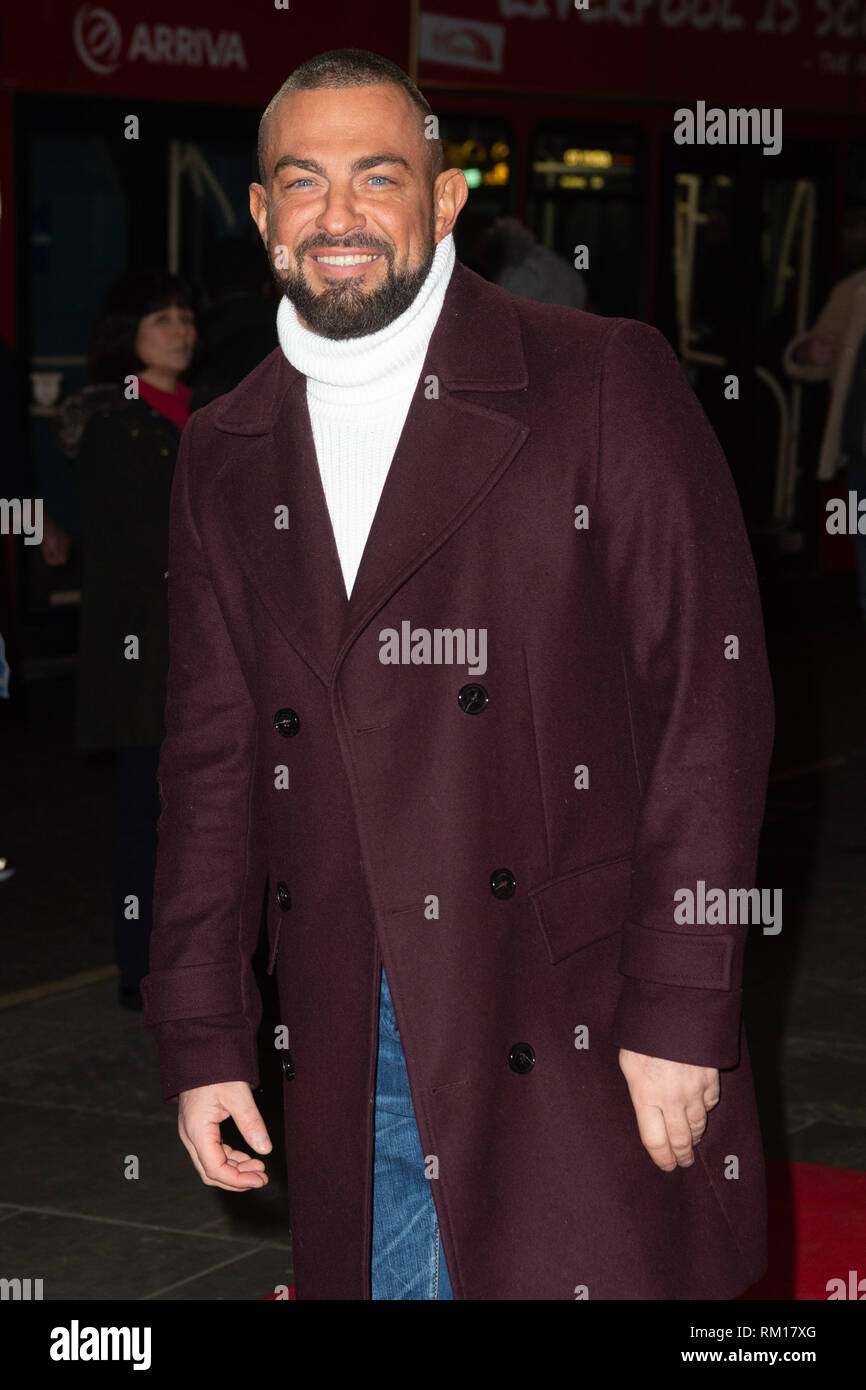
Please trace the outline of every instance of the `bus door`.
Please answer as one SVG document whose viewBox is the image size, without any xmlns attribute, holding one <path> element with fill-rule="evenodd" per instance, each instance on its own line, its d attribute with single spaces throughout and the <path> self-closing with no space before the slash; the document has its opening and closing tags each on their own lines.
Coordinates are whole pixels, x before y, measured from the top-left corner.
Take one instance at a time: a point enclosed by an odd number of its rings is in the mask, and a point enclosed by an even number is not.
<svg viewBox="0 0 866 1390">
<path fill-rule="evenodd" d="M 679 147 L 669 140 L 663 161 L 663 224 L 659 255 L 659 325 L 673 343 L 727 455 L 751 532 L 772 535 L 785 550 L 800 549 L 811 523 L 811 490 L 803 479 L 815 470 L 824 402 L 785 372 L 782 359 L 787 342 L 811 323 L 827 287 L 831 239 L 833 157 L 823 142 L 789 139 L 777 156 L 764 156 L 760 146 Z"/>
<path fill-rule="evenodd" d="M 538 240 L 582 271 L 588 288 L 587 309 L 603 315 L 645 319 L 647 307 L 648 266 L 647 205 L 646 199 L 647 161 L 645 136 L 637 128 L 583 120 L 544 123 L 534 134 L 530 144 L 528 222 Z"/>
</svg>

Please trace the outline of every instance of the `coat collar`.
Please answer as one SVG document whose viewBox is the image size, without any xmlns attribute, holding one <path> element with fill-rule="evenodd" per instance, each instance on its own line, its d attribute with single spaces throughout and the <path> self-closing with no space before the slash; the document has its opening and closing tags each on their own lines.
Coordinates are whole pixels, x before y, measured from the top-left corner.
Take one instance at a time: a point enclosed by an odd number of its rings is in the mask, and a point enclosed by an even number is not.
<svg viewBox="0 0 866 1390">
<path fill-rule="evenodd" d="M 503 411 L 459 400 L 459 392 L 506 392 L 526 389 L 529 381 L 514 298 L 456 262 L 372 525 L 350 600 L 347 596 L 318 467 L 306 398 L 306 380 L 276 348 L 235 390 L 215 404 L 210 422 L 227 437 L 221 455 L 218 489 L 238 559 L 288 641 L 326 685 L 356 638 L 402 583 L 441 546 L 483 500 L 525 442 L 529 428 Z M 275 508 L 288 507 L 289 529 L 274 526 Z"/>
</svg>

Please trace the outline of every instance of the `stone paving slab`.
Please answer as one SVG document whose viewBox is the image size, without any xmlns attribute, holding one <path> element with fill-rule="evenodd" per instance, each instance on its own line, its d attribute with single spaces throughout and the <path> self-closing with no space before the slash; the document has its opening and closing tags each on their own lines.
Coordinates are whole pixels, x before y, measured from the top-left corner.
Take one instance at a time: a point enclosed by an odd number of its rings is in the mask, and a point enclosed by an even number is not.
<svg viewBox="0 0 866 1390">
<path fill-rule="evenodd" d="M 256 1244 L 165 1229 L 76 1217 L 53 1212 L 19 1210 L 2 1225 L 3 1265 L 8 1274 L 23 1278 L 43 1278 L 43 1300 L 121 1300 L 215 1297 L 249 1301 L 263 1296 L 285 1281 L 290 1267 L 287 1250 L 275 1246 L 264 1250 Z M 196 1293 L 193 1289 L 209 1287 L 219 1292 Z"/>
</svg>

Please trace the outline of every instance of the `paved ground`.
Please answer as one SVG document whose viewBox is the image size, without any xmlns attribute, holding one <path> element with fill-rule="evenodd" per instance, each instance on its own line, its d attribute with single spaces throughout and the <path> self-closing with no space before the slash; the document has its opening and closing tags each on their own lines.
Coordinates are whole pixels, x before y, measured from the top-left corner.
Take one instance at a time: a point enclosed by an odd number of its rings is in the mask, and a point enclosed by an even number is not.
<svg viewBox="0 0 866 1390">
<path fill-rule="evenodd" d="M 74 684 L 68 667 L 32 668 L 22 707 L 0 727 L 3 803 L 0 846 L 18 872 L 0 887 L 0 1274 L 44 1279 L 45 1299 L 252 1300 L 291 1280 L 290 1245 L 284 1181 L 276 1154 L 269 1161 L 272 1177 L 268 1189 L 237 1196 L 202 1186 L 176 1136 L 174 1111 L 160 1101 L 153 1039 L 141 1031 L 141 1017 L 117 1006 L 107 905 L 113 783 L 109 761 L 85 761 L 70 750 Z M 747 959 L 746 1007 L 767 1151 L 772 1156 L 866 1170 L 866 629 L 856 621 L 850 580 L 777 585 L 764 595 L 779 722 L 758 877 L 760 886 L 783 889 L 783 929 L 779 937 L 753 935 Z M 277 1151 L 281 1145 L 280 1078 L 273 1050 L 262 1055 L 263 1108 Z M 140 1177 L 123 1176 L 130 1155 L 138 1157 Z"/>
<path fill-rule="evenodd" d="M 262 1049 L 260 1105 L 276 1150 L 267 1160 L 271 1183 L 259 1191 L 234 1195 L 202 1185 L 176 1133 L 176 1111 L 160 1101 L 154 1037 L 142 1031 L 141 1014 L 119 1008 L 110 919 L 109 874 L 114 786 L 111 759 L 85 759 L 71 751 L 74 678 L 62 670 L 28 685 L 26 724 L 0 729 L 0 750 L 5 806 L 0 848 L 17 870 L 0 888 L 0 1273 L 44 1279 L 44 1299 L 111 1299 L 230 1300 L 260 1298 L 291 1282 L 290 1234 L 282 1152 L 281 1075 L 273 1049 Z M 278 1016 L 270 980 L 260 971 L 265 1008 L 262 1037 Z M 123 1176 L 131 1154 L 139 1159 L 137 1180 Z"/>
</svg>

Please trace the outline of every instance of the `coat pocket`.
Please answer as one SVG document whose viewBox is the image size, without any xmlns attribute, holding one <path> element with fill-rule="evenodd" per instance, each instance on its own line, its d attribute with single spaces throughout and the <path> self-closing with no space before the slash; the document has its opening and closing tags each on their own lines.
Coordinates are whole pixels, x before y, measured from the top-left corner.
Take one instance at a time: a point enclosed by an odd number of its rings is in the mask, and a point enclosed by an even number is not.
<svg viewBox="0 0 866 1390">
<path fill-rule="evenodd" d="M 625 855 L 568 871 L 530 890 L 528 897 L 532 903 L 551 962 L 555 964 L 594 942 L 619 932 L 627 915 L 630 896 L 632 855 Z"/>
</svg>

